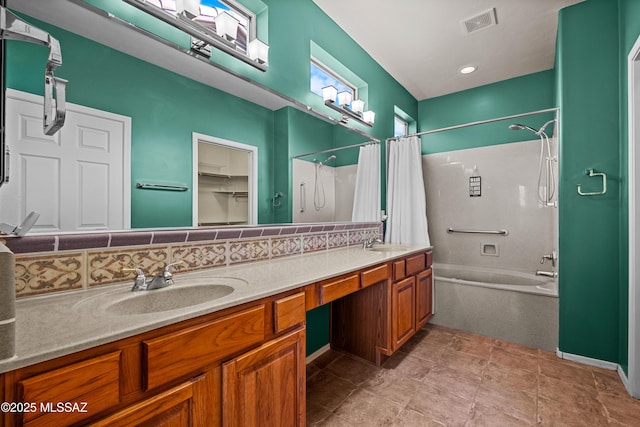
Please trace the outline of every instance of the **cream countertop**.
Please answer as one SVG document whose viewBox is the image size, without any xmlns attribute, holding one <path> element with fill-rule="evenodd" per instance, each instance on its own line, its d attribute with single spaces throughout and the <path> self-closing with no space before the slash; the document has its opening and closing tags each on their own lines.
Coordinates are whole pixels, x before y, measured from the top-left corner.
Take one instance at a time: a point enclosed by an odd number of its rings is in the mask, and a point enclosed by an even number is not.
<svg viewBox="0 0 640 427">
<path fill-rule="evenodd" d="M 226 284 L 235 287 L 233 292 L 221 298 L 184 308 L 145 314 L 124 315 L 108 313 L 103 307 L 112 302 L 130 297 L 133 280 L 125 283 L 54 295 L 21 299 L 16 302 L 16 357 L 0 361 L 0 372 L 6 372 L 128 337 L 167 325 L 266 297 L 414 253 L 427 250 L 432 247 L 403 245 L 396 250 L 387 244 L 384 251 L 377 252 L 363 250 L 360 246 L 337 249 L 227 267 L 174 274 L 174 285 L 163 289 L 141 292 L 161 292 L 183 286 L 214 283 Z"/>
</svg>

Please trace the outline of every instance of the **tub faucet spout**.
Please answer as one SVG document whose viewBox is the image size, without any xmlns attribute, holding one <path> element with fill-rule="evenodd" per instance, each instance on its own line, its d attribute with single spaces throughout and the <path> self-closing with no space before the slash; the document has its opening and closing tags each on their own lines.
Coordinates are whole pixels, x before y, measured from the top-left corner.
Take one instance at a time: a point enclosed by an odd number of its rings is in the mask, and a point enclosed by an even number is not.
<svg viewBox="0 0 640 427">
<path fill-rule="evenodd" d="M 546 271 L 536 270 L 536 276 L 542 276 L 554 278 L 557 278 L 558 274 L 557 272 L 553 271 Z"/>
</svg>

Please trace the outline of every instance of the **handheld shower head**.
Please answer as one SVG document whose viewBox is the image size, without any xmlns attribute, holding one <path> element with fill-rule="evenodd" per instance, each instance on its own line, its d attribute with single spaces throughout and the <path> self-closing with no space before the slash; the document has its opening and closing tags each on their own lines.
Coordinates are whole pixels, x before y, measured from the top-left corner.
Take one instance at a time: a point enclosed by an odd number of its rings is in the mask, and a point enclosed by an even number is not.
<svg viewBox="0 0 640 427">
<path fill-rule="evenodd" d="M 510 126 L 509 124 L 509 129 L 514 130 L 523 130 L 525 129 L 537 135 L 539 135 L 538 131 L 526 125 L 520 124 L 511 124 Z"/>
</svg>

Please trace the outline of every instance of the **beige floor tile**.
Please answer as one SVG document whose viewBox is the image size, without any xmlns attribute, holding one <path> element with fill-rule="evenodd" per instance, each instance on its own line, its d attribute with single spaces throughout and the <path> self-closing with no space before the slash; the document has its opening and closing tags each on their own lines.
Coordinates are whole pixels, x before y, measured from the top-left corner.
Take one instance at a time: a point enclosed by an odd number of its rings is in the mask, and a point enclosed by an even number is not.
<svg viewBox="0 0 640 427">
<path fill-rule="evenodd" d="M 451 393 L 467 400 L 473 401 L 481 382 L 480 377 L 465 375 L 461 375 L 458 371 L 445 367 L 436 367 L 429 372 L 423 381 L 424 383 L 447 390 Z"/>
<path fill-rule="evenodd" d="M 415 394 L 407 406 L 407 409 L 413 410 L 418 412 L 428 419 L 450 426 L 463 426 L 469 417 L 473 401 L 462 398 L 446 390 L 427 384 L 425 384 L 417 390 Z"/>
<path fill-rule="evenodd" d="M 359 389 L 354 392 L 334 411 L 334 415 L 344 421 L 351 426 L 364 426 L 368 427 L 381 426 L 390 426 L 398 417 L 403 408 L 401 405 L 382 398 L 364 389 Z"/>
<path fill-rule="evenodd" d="M 306 385 L 307 389 L 307 401 L 312 401 L 316 404 L 330 411 L 336 409 L 357 387 L 346 380 L 339 378 L 328 372 L 323 371 L 308 380 Z"/>
<path fill-rule="evenodd" d="M 396 352 L 383 366 L 382 369 L 390 370 L 398 375 L 402 375 L 413 380 L 422 381 L 434 366 L 436 366 L 436 362 L 419 358 L 414 356 L 413 353 L 409 354 L 400 352 Z"/>
<path fill-rule="evenodd" d="M 475 405 L 485 409 L 485 412 L 490 413 L 504 414 L 520 420 L 525 423 L 535 424 L 536 416 L 536 394 L 513 390 L 508 390 L 501 388 L 485 388 L 482 384 L 476 393 Z"/>
<path fill-rule="evenodd" d="M 361 359 L 331 350 L 307 366 L 307 425 L 347 427 L 362 426 L 426 427 L 457 426 L 575 426 L 601 426 L 640 427 L 640 401 L 629 397 L 616 372 L 588 366 L 560 359 L 553 353 L 429 324 L 419 332 L 380 368 Z"/>
<path fill-rule="evenodd" d="M 532 421 L 523 420 L 503 412 L 497 410 L 493 407 L 477 403 L 474 406 L 471 412 L 471 415 L 468 421 L 465 425 L 467 427 L 508 427 L 531 426 L 536 424 Z"/>
<path fill-rule="evenodd" d="M 610 419 L 614 420 L 624 425 L 635 427 L 640 426 L 640 400 L 632 398 L 628 395 L 624 396 L 617 396 L 600 393 L 599 399 L 605 407 Z"/>
<path fill-rule="evenodd" d="M 507 390 L 520 391 L 537 394 L 538 384 L 538 377 L 537 373 L 513 368 L 507 368 L 495 364 L 492 360 L 483 371 L 482 382 L 483 387 L 488 388 L 503 388 Z"/>
<path fill-rule="evenodd" d="M 338 377 L 346 380 L 356 385 L 360 385 L 368 379 L 375 375 L 377 371 L 376 367 L 368 362 L 358 358 L 345 355 L 342 357 L 338 358 L 327 366 L 326 370 Z"/>
<path fill-rule="evenodd" d="M 490 361 L 494 364 L 507 369 L 515 369 L 528 371 L 537 374 L 538 372 L 538 354 L 511 352 L 508 348 L 500 347 L 494 347 L 493 352 L 492 350 Z"/>
</svg>

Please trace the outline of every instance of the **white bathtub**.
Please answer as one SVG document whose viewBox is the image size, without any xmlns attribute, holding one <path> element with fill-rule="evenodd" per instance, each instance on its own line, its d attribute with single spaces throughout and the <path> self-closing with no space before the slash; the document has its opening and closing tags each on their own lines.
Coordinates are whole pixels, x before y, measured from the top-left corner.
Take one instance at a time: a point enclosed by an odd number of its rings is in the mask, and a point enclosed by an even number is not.
<svg viewBox="0 0 640 427">
<path fill-rule="evenodd" d="M 556 351 L 558 342 L 558 296 L 557 279 L 506 270 L 498 270 L 449 264 L 437 264 L 433 265 L 434 281 L 434 299 L 435 311 L 431 323 L 479 334 L 549 351 Z"/>
<path fill-rule="evenodd" d="M 459 284 L 528 293 L 552 296 L 558 297 L 557 279 L 541 276 L 536 276 L 535 274 L 506 270 L 500 270 L 477 267 L 473 267 L 451 264 L 434 264 L 433 268 L 435 278 L 442 282 L 455 283 Z"/>
</svg>

